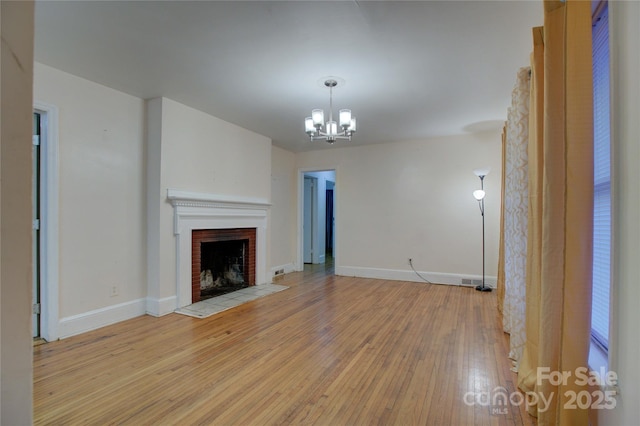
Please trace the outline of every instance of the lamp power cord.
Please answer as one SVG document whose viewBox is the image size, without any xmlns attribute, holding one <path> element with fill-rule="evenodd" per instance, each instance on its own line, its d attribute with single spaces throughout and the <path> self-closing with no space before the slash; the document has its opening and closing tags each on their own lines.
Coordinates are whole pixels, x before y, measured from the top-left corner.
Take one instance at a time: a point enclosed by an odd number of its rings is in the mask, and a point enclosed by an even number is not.
<svg viewBox="0 0 640 426">
<path fill-rule="evenodd" d="M 420 278 L 427 283 L 432 284 L 434 283 L 430 281 L 420 274 L 414 267 L 412 263 L 412 259 L 410 257 L 409 259 L 409 264 L 414 273 Z"/>
</svg>

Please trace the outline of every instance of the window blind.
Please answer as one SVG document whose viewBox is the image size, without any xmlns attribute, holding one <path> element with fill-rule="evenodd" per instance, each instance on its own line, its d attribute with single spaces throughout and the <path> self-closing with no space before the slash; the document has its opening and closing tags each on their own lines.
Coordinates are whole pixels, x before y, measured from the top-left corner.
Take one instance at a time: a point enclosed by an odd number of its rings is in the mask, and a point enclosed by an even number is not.
<svg viewBox="0 0 640 426">
<path fill-rule="evenodd" d="M 592 336 L 604 349 L 608 349 L 610 300 L 609 300 L 611 277 L 610 273 L 611 217 L 610 126 L 609 77 L 609 43 L 608 10 L 605 6 L 594 21 L 592 37 L 593 37 L 594 123 L 594 222 L 593 261 L 592 318 L 591 324 Z"/>
</svg>

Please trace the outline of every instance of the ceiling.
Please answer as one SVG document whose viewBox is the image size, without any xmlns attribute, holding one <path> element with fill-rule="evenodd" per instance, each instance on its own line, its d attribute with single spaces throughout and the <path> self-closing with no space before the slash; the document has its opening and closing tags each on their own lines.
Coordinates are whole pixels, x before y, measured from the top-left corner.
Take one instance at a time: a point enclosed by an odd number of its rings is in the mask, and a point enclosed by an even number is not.
<svg viewBox="0 0 640 426">
<path fill-rule="evenodd" d="M 531 28 L 542 24 L 542 1 L 446 1 L 123 1 L 37 1 L 35 55 L 37 61 L 144 99 L 164 96 L 270 138 L 275 145 L 296 152 L 343 146 L 412 140 L 495 129 L 505 120 L 518 67 L 527 66 L 531 49 Z M 351 142 L 338 141 L 332 146 L 323 141 L 310 142 L 304 131 L 303 121 L 313 108 L 323 108 L 328 115 L 329 92 L 322 82 L 331 75 L 345 82 L 334 89 L 334 113 L 341 108 L 350 108 L 358 120 L 358 131 Z"/>
</svg>

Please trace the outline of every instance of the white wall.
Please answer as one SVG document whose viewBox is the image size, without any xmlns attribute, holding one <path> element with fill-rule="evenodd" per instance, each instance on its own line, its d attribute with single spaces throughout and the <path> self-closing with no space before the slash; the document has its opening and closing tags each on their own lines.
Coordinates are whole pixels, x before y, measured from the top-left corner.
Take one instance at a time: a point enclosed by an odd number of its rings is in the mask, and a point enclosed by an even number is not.
<svg viewBox="0 0 640 426">
<path fill-rule="evenodd" d="M 610 369 L 618 373 L 620 394 L 617 398 L 617 408 L 613 410 L 597 410 L 598 425 L 626 425 L 637 424 L 640 417 L 640 370 L 637 365 L 640 358 L 640 334 L 638 327 L 640 316 L 638 305 L 640 298 L 640 287 L 638 280 L 640 273 L 640 197 L 639 181 L 640 147 L 638 143 L 640 108 L 640 84 L 638 80 L 640 73 L 640 52 L 637 45 L 640 40 L 640 2 L 609 2 L 612 94 L 611 98 L 613 163 L 612 170 L 613 200 L 614 204 L 612 254 L 613 261 L 612 298 L 612 309 L 613 317 L 610 340 Z"/>
<path fill-rule="evenodd" d="M 59 149 L 59 306 L 60 318 L 59 337 L 65 337 L 148 312 L 155 314 L 167 313 L 175 309 L 175 237 L 173 233 L 173 209 L 166 198 L 168 188 L 216 194 L 270 199 L 271 141 L 267 138 L 165 98 L 149 101 L 145 115 L 145 101 L 140 99 L 41 64 L 35 64 L 34 99 L 58 107 Z M 117 296 L 112 296 L 113 286 L 117 287 Z"/>
<path fill-rule="evenodd" d="M 274 274 L 276 270 L 284 269 L 285 273 L 293 271 L 296 258 L 296 212 L 295 193 L 296 189 L 295 154 L 286 150 L 273 146 L 271 158 L 271 188 L 270 233 L 271 270 Z"/>
<path fill-rule="evenodd" d="M 146 295 L 145 197 L 144 136 L 144 101 L 140 99 L 36 62 L 34 81 L 34 99 L 58 107 L 59 198 L 59 312 L 61 321 L 60 336 L 70 335 L 136 314 L 142 314 L 143 299 Z M 109 319 L 104 317 L 102 309 L 115 306 L 126 310 Z M 117 296 L 112 296 L 112 286 L 117 286 Z"/>
<path fill-rule="evenodd" d="M 159 229 L 149 230 L 150 244 L 158 238 L 153 233 L 159 234 L 160 247 L 157 259 L 150 259 L 149 272 L 150 281 L 147 286 L 150 303 L 146 311 L 158 316 L 175 310 L 176 284 L 176 238 L 173 232 L 174 209 L 167 199 L 167 189 L 173 189 L 210 194 L 255 198 L 269 200 L 271 192 L 271 143 L 270 139 L 169 99 L 161 98 L 148 101 L 147 111 L 149 127 L 147 131 L 149 136 L 147 166 L 151 170 L 156 170 L 147 185 L 148 192 L 158 195 L 159 205 L 150 205 L 146 211 L 152 221 L 159 224 Z M 271 265 L 268 256 L 266 265 Z M 152 163 L 160 160 L 160 165 Z M 159 219 L 154 217 L 158 211 Z"/>
<path fill-rule="evenodd" d="M 163 183 L 168 187 L 184 190 L 217 194 L 263 198 L 270 198 L 270 178 L 271 162 L 271 139 L 250 131 L 174 101 L 163 98 L 163 144 L 162 171 Z"/>
<path fill-rule="evenodd" d="M 34 5 L 32 1 L 10 2 L 2 1 L 0 5 L 1 36 L 2 40 L 0 78 L 1 101 L 0 112 L 0 341 L 0 424 L 5 425 L 28 425 L 32 423 L 33 380 L 32 369 L 31 306 L 32 281 L 31 264 L 31 158 L 33 63 L 33 34 Z"/>
<path fill-rule="evenodd" d="M 485 178 L 486 202 L 486 271 L 488 284 L 496 281 L 498 251 L 501 161 L 501 134 L 496 132 L 436 138 L 427 140 L 317 151 L 297 154 L 298 169 L 336 169 L 336 244 L 336 271 L 341 274 L 400 279 L 414 279 L 407 261 L 411 257 L 415 267 L 433 281 L 459 283 L 461 277 L 481 278 L 482 271 L 481 214 L 472 192 L 480 186 L 479 179 L 472 173 L 475 168 L 489 165 L 493 171 Z"/>
</svg>

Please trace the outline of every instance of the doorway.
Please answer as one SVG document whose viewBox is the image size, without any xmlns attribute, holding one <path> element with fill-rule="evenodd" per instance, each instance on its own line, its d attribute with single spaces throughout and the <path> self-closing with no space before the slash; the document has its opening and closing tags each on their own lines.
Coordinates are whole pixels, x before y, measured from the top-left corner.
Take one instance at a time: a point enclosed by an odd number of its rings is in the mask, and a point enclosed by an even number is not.
<svg viewBox="0 0 640 426">
<path fill-rule="evenodd" d="M 336 170 L 301 170 L 299 176 L 298 223 L 298 270 L 303 270 L 303 264 L 324 264 L 327 258 L 336 260 L 336 234 L 335 230 L 336 194 Z"/>
<path fill-rule="evenodd" d="M 34 105 L 33 118 L 33 161 L 32 176 L 33 198 L 33 229 L 32 234 L 33 252 L 33 336 L 49 341 L 58 340 L 58 135 L 57 131 L 58 119 L 58 110 L 55 106 L 36 101 Z"/>
</svg>

